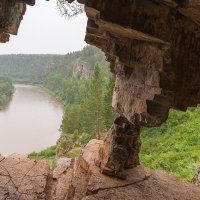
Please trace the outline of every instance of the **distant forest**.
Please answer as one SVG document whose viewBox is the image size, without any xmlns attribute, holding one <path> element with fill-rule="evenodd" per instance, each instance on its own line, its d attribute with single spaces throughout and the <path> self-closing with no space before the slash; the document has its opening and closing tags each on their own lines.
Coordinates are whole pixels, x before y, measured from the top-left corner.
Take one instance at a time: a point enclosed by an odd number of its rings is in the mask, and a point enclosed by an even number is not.
<svg viewBox="0 0 200 200">
<path fill-rule="evenodd" d="M 47 76 L 53 73 L 59 72 L 64 77 L 70 77 L 72 74 L 73 67 L 75 63 L 78 58 L 87 62 L 87 66 L 88 66 L 90 70 L 93 70 L 95 65 L 98 61 L 108 72 L 108 64 L 105 60 L 105 56 L 98 48 L 91 46 L 86 46 L 83 50 L 71 53 L 65 55 L 43 54 L 33 54 L 31 55 L 27 54 L 5 55 L 0 55 L 0 72 L 1 76 L 6 76 L 11 77 L 13 82 L 17 83 L 40 84 L 45 82 Z"/>
</svg>

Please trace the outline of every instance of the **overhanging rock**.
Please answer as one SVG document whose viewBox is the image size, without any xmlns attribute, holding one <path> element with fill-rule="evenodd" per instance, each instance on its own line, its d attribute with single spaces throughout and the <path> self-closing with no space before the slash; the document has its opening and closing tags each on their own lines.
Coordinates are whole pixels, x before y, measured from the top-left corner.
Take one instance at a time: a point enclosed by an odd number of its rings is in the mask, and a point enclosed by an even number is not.
<svg viewBox="0 0 200 200">
<path fill-rule="evenodd" d="M 26 10 L 26 4 L 30 5 L 34 5 L 35 4 L 35 0 L 0 0 L 0 42 L 3 43 L 8 42 L 9 40 L 10 34 L 15 35 L 17 34 L 19 26 L 24 15 Z"/>
<path fill-rule="evenodd" d="M 138 163 L 138 158 L 134 153 L 138 153 L 139 143 L 139 137 L 135 137 L 134 127 L 132 134 L 127 129 L 127 123 L 124 118 L 138 130 L 143 126 L 149 127 L 158 126 L 167 119 L 169 109 L 174 108 L 185 111 L 190 106 L 196 106 L 200 101 L 200 6 L 200 1 L 188 0 L 190 1 L 180 0 L 175 1 L 171 0 L 142 0 L 138 1 L 132 0 L 99 0 L 93 1 L 89 0 L 85 0 L 85 9 L 88 19 L 86 38 L 87 42 L 100 48 L 104 51 L 110 64 L 111 71 L 116 75 L 116 83 L 113 98 L 113 105 L 117 112 L 116 120 L 121 119 L 120 123 L 114 124 L 110 134 L 105 141 L 104 154 L 100 165 L 107 168 L 106 173 L 108 172 L 116 176 L 120 176 L 127 163 L 130 157 L 135 157 L 131 164 L 133 166 Z M 129 144 L 127 141 L 127 134 L 131 138 Z M 116 164 L 116 155 L 118 155 L 118 164 Z M 115 167 L 112 166 L 115 162 Z"/>
</svg>

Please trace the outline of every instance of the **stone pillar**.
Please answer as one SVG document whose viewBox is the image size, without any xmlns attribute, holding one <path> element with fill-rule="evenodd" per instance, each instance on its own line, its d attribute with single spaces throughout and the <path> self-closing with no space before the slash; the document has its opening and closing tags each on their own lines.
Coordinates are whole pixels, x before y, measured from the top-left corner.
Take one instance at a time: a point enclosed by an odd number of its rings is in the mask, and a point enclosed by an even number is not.
<svg viewBox="0 0 200 200">
<path fill-rule="evenodd" d="M 123 179 L 127 178 L 126 177 L 124 173 L 124 170 L 139 165 L 139 153 L 141 144 L 140 141 L 140 127 L 135 125 L 131 123 L 122 115 L 117 114 L 115 121 L 105 139 L 104 145 L 103 146 L 100 150 L 100 159 L 98 162 L 98 164 L 102 171 L 102 173 L 108 175 L 117 177 Z"/>
</svg>

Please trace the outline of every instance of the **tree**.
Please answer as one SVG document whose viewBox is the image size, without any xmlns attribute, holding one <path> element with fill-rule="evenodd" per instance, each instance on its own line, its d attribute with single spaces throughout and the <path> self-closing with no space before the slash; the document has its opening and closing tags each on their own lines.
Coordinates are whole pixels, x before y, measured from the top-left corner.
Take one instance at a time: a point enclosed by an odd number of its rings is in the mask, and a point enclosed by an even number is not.
<svg viewBox="0 0 200 200">
<path fill-rule="evenodd" d="M 85 111 L 84 118 L 85 126 L 89 128 L 88 129 L 87 131 L 95 132 L 97 140 L 98 139 L 100 139 L 100 133 L 103 129 L 103 119 L 102 115 L 103 111 L 103 92 L 105 83 L 104 74 L 103 68 L 98 64 L 96 64 L 92 77 L 89 87 L 88 94 L 86 99 L 83 105 Z"/>
<path fill-rule="evenodd" d="M 112 74 L 109 78 L 108 82 L 105 89 L 103 103 L 104 103 L 103 114 L 104 121 L 105 127 L 107 132 L 108 130 L 111 126 L 112 125 L 115 113 L 114 108 L 112 106 L 112 100 L 113 92 L 115 84 L 115 76 L 113 75 Z"/>
</svg>

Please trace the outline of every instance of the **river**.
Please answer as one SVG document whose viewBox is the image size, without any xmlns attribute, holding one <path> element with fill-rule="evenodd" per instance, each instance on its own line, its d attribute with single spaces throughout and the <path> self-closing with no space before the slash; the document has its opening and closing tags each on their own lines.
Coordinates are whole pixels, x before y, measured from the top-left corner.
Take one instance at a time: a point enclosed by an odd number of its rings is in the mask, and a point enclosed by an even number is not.
<svg viewBox="0 0 200 200">
<path fill-rule="evenodd" d="M 16 90 L 11 100 L 8 104 L 5 109 L 0 111 L 0 154 L 4 155 L 8 155 L 14 153 L 26 154 L 35 151 L 39 151 L 48 147 L 56 144 L 56 140 L 58 139 L 60 134 L 59 129 L 64 111 L 63 107 L 56 99 L 40 88 L 35 86 L 25 85 L 15 85 Z"/>
</svg>

